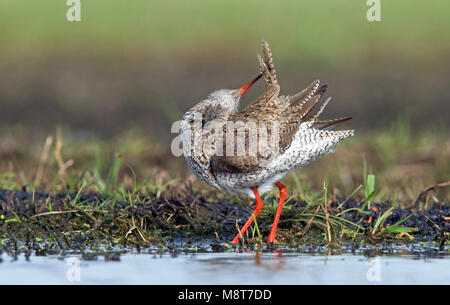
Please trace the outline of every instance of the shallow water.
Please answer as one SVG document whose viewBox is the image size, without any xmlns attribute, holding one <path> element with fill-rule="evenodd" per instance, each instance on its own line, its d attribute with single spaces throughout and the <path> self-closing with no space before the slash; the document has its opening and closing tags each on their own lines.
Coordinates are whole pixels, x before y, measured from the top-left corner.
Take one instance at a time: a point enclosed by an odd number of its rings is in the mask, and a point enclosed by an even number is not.
<svg viewBox="0 0 450 305">
<path fill-rule="evenodd" d="M 23 254 L 15 259 L 4 254 L 1 256 L 0 271 L 0 284 L 450 284 L 450 256 L 441 251 L 432 256 L 423 253 L 401 254 L 402 250 L 395 254 L 370 257 L 360 254 L 345 253 L 336 255 L 297 253 L 243 253 L 233 252 L 211 253 L 151 254 L 126 253 L 120 255 L 119 261 L 112 261 L 98 255 L 95 260 L 81 260 L 81 255 L 68 255 L 63 259 L 57 256 L 30 256 L 28 262 Z"/>
</svg>

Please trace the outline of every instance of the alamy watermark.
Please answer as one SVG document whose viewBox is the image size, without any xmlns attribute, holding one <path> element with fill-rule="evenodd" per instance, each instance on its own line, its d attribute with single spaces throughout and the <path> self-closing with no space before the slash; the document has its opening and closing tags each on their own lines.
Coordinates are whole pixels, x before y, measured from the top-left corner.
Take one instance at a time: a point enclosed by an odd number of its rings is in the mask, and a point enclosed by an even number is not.
<svg viewBox="0 0 450 305">
<path fill-rule="evenodd" d="M 380 0 L 367 0 L 366 4 L 369 6 L 369 9 L 367 10 L 366 17 L 369 22 L 377 21 L 381 21 L 381 5 Z"/>
<path fill-rule="evenodd" d="M 66 13 L 66 18 L 69 22 L 78 21 L 78 22 L 81 21 L 81 0 L 67 0 L 66 4 L 69 6 L 69 7 Z"/>
<path fill-rule="evenodd" d="M 66 260 L 67 267 L 68 265 L 69 267 L 66 273 L 66 279 L 71 282 L 79 282 L 81 279 L 81 263 L 79 258 L 75 257 L 71 257 Z"/>
<path fill-rule="evenodd" d="M 379 257 L 368 258 L 368 265 L 370 266 L 366 274 L 366 277 L 368 281 L 372 282 L 376 281 L 377 282 L 381 281 L 381 261 Z"/>
</svg>

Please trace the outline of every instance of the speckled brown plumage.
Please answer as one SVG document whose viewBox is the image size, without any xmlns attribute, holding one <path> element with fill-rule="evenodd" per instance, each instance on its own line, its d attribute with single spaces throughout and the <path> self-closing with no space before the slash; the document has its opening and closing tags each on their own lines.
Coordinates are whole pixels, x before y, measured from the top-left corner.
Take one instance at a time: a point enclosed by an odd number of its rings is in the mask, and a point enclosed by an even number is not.
<svg viewBox="0 0 450 305">
<path fill-rule="evenodd" d="M 351 119 L 347 117 L 328 120 L 317 120 L 329 101 L 320 102 L 327 89 L 327 85 L 321 86 L 319 80 L 315 80 L 306 88 L 291 96 L 279 95 L 280 91 L 272 56 L 268 43 L 263 41 L 263 58 L 258 55 L 260 74 L 267 85 L 261 97 L 242 110 L 238 111 L 241 96 L 259 77 L 241 88 L 233 90 L 222 89 L 212 92 L 207 98 L 187 111 L 183 117 L 181 128 L 183 143 L 183 152 L 189 166 L 198 177 L 210 185 L 222 191 L 230 193 L 244 193 L 256 199 L 255 211 L 233 241 L 236 243 L 263 207 L 260 195 L 270 191 L 275 184 L 280 190 L 281 195 L 273 227 L 269 236 L 269 242 L 275 241 L 275 234 L 283 203 L 286 197 L 286 187 L 278 181 L 293 169 L 303 166 L 326 154 L 333 152 L 332 148 L 345 138 L 353 135 L 353 130 L 337 131 L 329 130 L 333 125 Z"/>
<path fill-rule="evenodd" d="M 332 152 L 331 147 L 337 144 L 340 140 L 353 134 L 353 130 L 343 131 L 334 131 L 328 130 L 332 125 L 351 119 L 347 117 L 322 121 L 317 119 L 329 101 L 320 102 L 327 89 L 326 85 L 320 87 L 320 81 L 316 80 L 303 90 L 291 96 L 279 96 L 280 90 L 272 55 L 267 42 L 263 41 L 263 52 L 264 58 L 258 55 L 260 70 L 266 85 L 262 96 L 242 110 L 238 111 L 240 95 L 238 90 L 219 90 L 214 92 L 205 100 L 193 107 L 185 114 L 181 130 L 192 129 L 192 115 L 199 112 L 202 116 L 202 128 L 209 124 L 214 124 L 223 130 L 223 151 L 226 152 L 226 135 L 232 133 L 235 139 L 233 143 L 236 145 L 236 131 L 227 130 L 226 122 L 264 122 L 269 137 L 277 130 L 279 141 L 274 145 L 269 145 L 263 149 L 259 149 L 255 155 L 249 154 L 249 130 L 245 129 L 245 144 L 246 150 L 244 155 L 216 155 L 215 150 L 216 139 L 209 129 L 201 131 L 203 141 L 207 142 L 210 147 L 200 149 L 200 156 L 185 154 L 189 165 L 196 175 L 211 185 L 223 191 L 232 193 L 243 192 L 252 196 L 251 187 L 256 186 L 263 188 L 262 193 L 273 186 L 263 187 L 266 182 L 283 176 L 293 169 L 304 165 L 325 154 Z M 259 134 L 259 124 L 255 134 Z M 197 148 L 201 144 L 193 143 Z"/>
</svg>

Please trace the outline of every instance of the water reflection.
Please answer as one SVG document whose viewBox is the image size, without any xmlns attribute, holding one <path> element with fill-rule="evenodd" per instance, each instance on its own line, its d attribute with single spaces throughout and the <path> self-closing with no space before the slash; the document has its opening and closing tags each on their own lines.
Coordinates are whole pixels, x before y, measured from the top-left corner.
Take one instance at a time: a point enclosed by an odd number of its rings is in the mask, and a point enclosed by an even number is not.
<svg viewBox="0 0 450 305">
<path fill-rule="evenodd" d="M 33 283 L 74 284 L 67 280 L 68 264 L 69 259 L 79 263 L 71 266 L 79 266 L 79 283 L 136 284 L 305 284 L 375 284 L 379 283 L 426 284 L 436 283 L 443 284 L 450 284 L 450 258 L 448 251 L 441 251 L 423 245 L 419 246 L 406 246 L 390 251 L 380 248 L 363 248 L 356 251 L 354 256 L 351 249 L 324 249 L 313 254 L 297 249 L 284 249 L 280 248 L 275 251 L 256 252 L 248 251 L 213 252 L 203 253 L 173 251 L 161 253 L 157 249 L 131 253 L 125 251 L 90 255 L 96 259 L 87 260 L 85 256 L 68 254 L 64 257 L 55 255 L 45 256 L 10 256 L 6 253 L 0 254 L 0 284 L 24 283 L 29 284 Z"/>
</svg>

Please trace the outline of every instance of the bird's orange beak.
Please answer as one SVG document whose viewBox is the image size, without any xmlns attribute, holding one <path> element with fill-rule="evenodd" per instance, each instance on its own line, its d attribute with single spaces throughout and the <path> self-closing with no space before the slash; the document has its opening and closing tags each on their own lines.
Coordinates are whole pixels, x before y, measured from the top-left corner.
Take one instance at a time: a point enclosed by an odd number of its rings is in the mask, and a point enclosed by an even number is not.
<svg viewBox="0 0 450 305">
<path fill-rule="evenodd" d="M 257 77 L 247 84 L 237 89 L 237 90 L 241 91 L 241 96 L 244 95 L 247 90 L 257 81 L 262 77 L 262 74 L 259 74 Z"/>
</svg>

